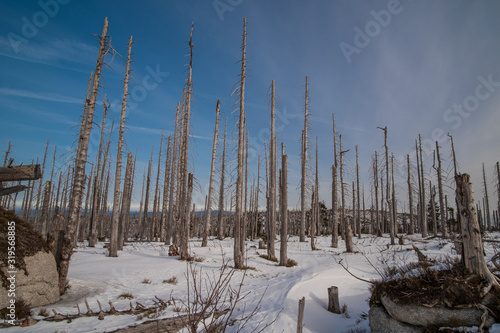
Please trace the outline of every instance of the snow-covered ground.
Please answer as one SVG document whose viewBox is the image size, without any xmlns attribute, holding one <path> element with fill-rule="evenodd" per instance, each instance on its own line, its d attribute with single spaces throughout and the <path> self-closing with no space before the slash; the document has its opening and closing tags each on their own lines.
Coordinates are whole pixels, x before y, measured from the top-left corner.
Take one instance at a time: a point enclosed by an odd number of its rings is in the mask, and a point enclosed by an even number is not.
<svg viewBox="0 0 500 333">
<path fill-rule="evenodd" d="M 247 241 L 245 265 L 256 269 L 247 270 L 242 293 L 249 293 L 234 312 L 233 317 L 241 316 L 243 309 L 247 314 L 260 305 L 259 310 L 246 326 L 243 332 L 259 331 L 266 324 L 273 322 L 264 332 L 296 332 L 299 299 L 305 296 L 304 332 L 346 332 L 350 330 L 369 331 L 368 315 L 369 284 L 353 277 L 338 264 L 339 260 L 356 276 L 367 280 L 380 278 L 377 270 L 383 269 L 384 265 L 400 265 L 418 260 L 410 241 L 406 239 L 406 245 L 387 246 L 389 237 L 377 238 L 364 234 L 362 239 L 353 239 L 357 253 L 344 253 L 345 243 L 339 240 L 339 249 L 330 248 L 331 237 L 316 237 L 316 251 L 311 251 L 310 243 L 300 243 L 297 237 L 289 237 L 288 256 L 299 264 L 293 268 L 280 267 L 274 262 L 261 258 L 258 254 L 265 254 L 267 250 L 259 250 L 256 242 Z M 109 309 L 108 301 L 112 301 L 117 310 L 128 310 L 130 300 L 118 298 L 125 293 L 132 294 L 134 307 L 137 301 L 145 306 L 153 306 L 155 296 L 166 301 L 170 299 L 187 300 L 187 263 L 167 255 L 168 247 L 160 243 L 127 243 L 118 258 L 109 258 L 102 242 L 94 248 L 80 246 L 72 257 L 69 274 L 70 288 L 60 302 L 43 307 L 52 313 L 52 309 L 63 314 L 77 314 L 76 303 L 85 312 L 85 297 L 94 312 L 99 310 L 97 300 L 101 302 L 104 311 Z M 6 333 L 43 332 L 51 333 L 58 332 L 107 332 L 139 323 L 137 315 L 118 315 L 99 320 L 95 317 L 77 318 L 70 323 L 41 321 L 30 327 L 12 327 L 1 331 Z M 190 243 L 190 254 L 201 259 L 192 263 L 197 270 L 202 269 L 202 276 L 218 276 L 224 258 L 231 259 L 233 254 L 232 238 L 221 241 L 210 239 L 208 247 L 202 248 L 200 240 L 192 239 Z M 433 258 L 447 255 L 456 256 L 452 243 L 435 238 L 426 243 L 412 242 L 426 255 Z M 328 300 L 327 288 L 331 286 L 338 286 L 340 305 L 347 305 L 348 316 L 327 312 Z M 484 243 L 487 259 L 492 257 L 495 250 L 492 243 Z M 244 273 L 237 270 L 231 282 L 234 287 L 238 286 Z M 170 305 L 158 318 L 178 316 Z M 179 282 L 175 285 L 163 282 L 175 276 Z M 31 310 L 36 319 L 43 318 L 38 315 L 41 308 Z M 227 332 L 236 331 L 237 325 L 228 328 Z M 279 240 L 276 245 L 279 257 Z M 497 233 L 490 236 L 499 238 Z"/>
</svg>

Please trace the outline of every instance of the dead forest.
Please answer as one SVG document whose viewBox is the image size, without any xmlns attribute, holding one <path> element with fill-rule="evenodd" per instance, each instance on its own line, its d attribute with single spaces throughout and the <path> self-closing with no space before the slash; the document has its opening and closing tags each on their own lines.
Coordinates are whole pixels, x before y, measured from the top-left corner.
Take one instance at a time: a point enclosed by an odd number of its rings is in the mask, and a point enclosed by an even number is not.
<svg viewBox="0 0 500 333">
<path fill-rule="evenodd" d="M 188 241 L 194 238 L 206 247 L 209 239 L 234 238 L 234 265 L 236 269 L 244 268 L 245 241 L 262 239 L 261 245 L 270 260 L 278 261 L 280 266 L 287 266 L 287 235 L 298 235 L 301 242 L 310 241 L 311 251 L 316 249 L 315 236 L 331 236 L 331 247 L 339 247 L 339 237 L 346 242 L 346 252 L 354 252 L 352 238 L 367 235 L 388 236 L 393 246 L 414 234 L 421 234 L 422 238 L 433 237 L 460 239 L 465 235 L 467 211 L 475 211 L 480 229 L 478 239 L 472 240 L 476 246 L 463 246 L 462 254 L 468 258 L 474 257 L 480 232 L 500 230 L 500 164 L 482 165 L 483 179 L 470 179 L 465 170 L 459 169 L 452 136 L 448 138 L 448 147 L 436 142 L 431 165 L 422 151 L 422 137 L 415 138 L 414 149 L 404 157 L 405 166 L 390 151 L 391 128 L 378 126 L 379 136 L 372 138 L 379 141 L 383 149 L 372 153 L 370 166 L 363 166 L 369 173 L 370 183 L 362 183 L 358 161 L 358 146 L 346 147 L 342 141 L 342 133 L 336 129 L 335 116 L 331 114 L 332 136 L 321 140 L 332 140 L 334 148 L 331 154 L 331 175 L 320 175 L 331 180 L 330 197 L 319 197 L 318 137 L 313 137 L 309 120 L 309 78 L 304 78 L 303 129 L 297 144 L 301 148 L 300 171 L 300 208 L 289 209 L 288 193 L 295 190 L 295 184 L 289 184 L 287 147 L 276 139 L 275 109 L 277 82 L 270 82 L 270 132 L 256 166 L 248 166 L 249 136 L 245 100 L 245 87 L 247 76 L 247 23 L 244 19 L 242 38 L 240 59 L 241 71 L 237 73 L 235 121 L 221 116 L 221 100 L 214 101 L 214 126 L 210 170 L 209 181 L 204 207 L 196 207 L 193 202 L 193 191 L 197 191 L 197 176 L 191 172 L 190 122 L 193 99 L 193 56 L 196 25 L 191 26 L 187 45 L 189 53 L 184 87 L 176 107 L 172 134 L 160 137 L 157 146 L 153 147 L 147 170 L 136 170 L 136 165 L 137 147 L 126 147 L 126 118 L 129 77 L 132 70 L 133 38 L 129 39 L 123 85 L 120 124 L 110 124 L 107 118 L 109 104 L 100 76 L 107 59 L 117 51 L 111 46 L 107 18 L 98 39 L 99 47 L 95 70 L 90 74 L 79 129 L 77 144 L 71 156 L 59 156 L 56 148 L 48 152 L 49 141 L 41 159 L 33 160 L 32 165 L 39 165 L 39 176 L 30 178 L 11 178 L 17 163 L 9 142 L 0 173 L 1 191 L 0 206 L 15 211 L 44 237 L 58 228 L 55 223 L 61 215 L 64 219 L 64 236 L 58 265 L 60 293 L 63 293 L 73 250 L 77 245 L 93 247 L 99 242 L 108 242 L 109 257 L 118 257 L 125 241 L 164 242 L 181 261 L 191 257 Z M 491 285 L 498 286 L 498 280 L 488 272 L 485 262 L 465 265 L 473 272 L 480 273 L 490 279 Z M 87 158 L 91 131 L 99 133 L 99 146 L 95 159 Z M 444 154 L 453 157 L 452 173 L 445 172 L 442 160 Z M 139 211 L 132 211 L 133 192 L 140 193 Z M 353 181 L 346 181 L 345 170 L 347 163 L 354 172 Z M 476 186 L 476 201 L 470 199 L 471 189 L 464 188 L 472 183 Z M 405 170 L 406 179 L 395 176 L 395 167 Z M 456 183 L 451 190 L 444 182 L 454 178 Z M 118 142 L 111 142 L 113 131 L 118 131 Z M 497 194 L 488 192 L 489 184 L 493 184 Z M 250 178 L 249 168 L 253 168 L 257 177 Z M 96 124 L 97 112 L 102 122 Z M 55 163 L 64 158 L 66 163 Z"/>
</svg>

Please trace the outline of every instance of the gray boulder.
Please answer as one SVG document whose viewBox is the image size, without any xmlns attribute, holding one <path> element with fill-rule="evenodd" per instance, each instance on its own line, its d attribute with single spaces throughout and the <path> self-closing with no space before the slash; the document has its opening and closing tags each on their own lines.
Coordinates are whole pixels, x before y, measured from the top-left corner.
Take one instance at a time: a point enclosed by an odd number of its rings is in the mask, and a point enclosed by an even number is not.
<svg viewBox="0 0 500 333">
<path fill-rule="evenodd" d="M 60 300 L 59 289 L 59 278 L 54 257 L 52 253 L 41 250 L 33 255 L 24 257 L 24 261 L 26 270 L 18 269 L 15 275 L 15 297 L 16 301 L 23 300 L 32 307 L 36 307 L 48 304 L 54 303 Z M 11 298 L 8 296 L 8 289 L 3 284 L 0 289 L 0 309 L 7 307 Z M 8 266 L 1 265 L 2 274 L 8 277 L 12 275 L 8 273 Z"/>
<path fill-rule="evenodd" d="M 402 323 L 392 318 L 386 311 L 383 307 L 374 306 L 369 309 L 369 320 L 370 328 L 372 333 L 421 333 L 425 331 L 425 329 L 421 327 Z"/>
</svg>

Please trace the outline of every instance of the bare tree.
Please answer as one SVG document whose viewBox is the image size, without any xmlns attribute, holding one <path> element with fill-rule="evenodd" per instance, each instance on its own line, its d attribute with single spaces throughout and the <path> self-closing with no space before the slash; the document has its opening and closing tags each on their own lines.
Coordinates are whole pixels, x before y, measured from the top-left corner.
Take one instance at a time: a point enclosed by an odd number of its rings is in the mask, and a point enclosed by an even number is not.
<svg viewBox="0 0 500 333">
<path fill-rule="evenodd" d="M 305 242 L 305 231 L 306 209 L 307 183 L 307 174 L 308 144 L 308 130 L 309 126 L 308 115 L 309 102 L 308 91 L 308 78 L 306 75 L 305 87 L 304 110 L 304 129 L 302 135 L 302 146 L 301 169 L 302 174 L 301 183 L 301 214 L 300 235 L 299 233 L 300 242 Z"/>
<path fill-rule="evenodd" d="M 132 194 L 132 185 L 133 163 L 132 159 L 133 155 L 130 151 L 127 155 L 127 162 L 125 172 L 125 176 L 123 194 L 122 198 L 121 211 L 119 219 L 118 238 L 117 250 L 123 250 L 123 244 L 124 238 L 126 241 L 126 229 L 128 225 L 130 217 L 130 210 Z"/>
<path fill-rule="evenodd" d="M 157 242 L 160 235 L 159 206 L 160 194 L 159 183 L 161 168 L 162 155 L 163 141 L 163 130 L 162 128 L 160 143 L 159 155 L 158 160 L 157 173 L 155 189 L 155 194 L 153 202 L 152 228 L 152 233 L 155 240 Z"/>
<path fill-rule="evenodd" d="M 375 231 L 377 236 L 381 237 L 383 232 L 381 225 L 379 210 L 378 191 L 378 153 L 379 152 L 375 151 L 375 155 L 373 163 L 373 170 L 374 176 L 373 180 L 375 199 L 376 222 L 376 226 Z"/>
<path fill-rule="evenodd" d="M 178 134 L 180 125 L 179 124 L 179 120 L 180 106 L 178 102 L 177 104 L 175 122 L 174 138 L 172 150 L 172 157 L 170 165 L 171 165 L 169 190 L 168 217 L 166 229 L 166 237 L 165 244 L 170 246 L 172 238 L 172 233 L 175 233 L 174 226 L 174 216 L 175 212 L 174 203 L 174 196 L 175 192 L 176 176 L 178 168 L 177 158 L 178 146 Z"/>
<path fill-rule="evenodd" d="M 335 118 L 332 112 L 333 134 L 333 150 L 334 162 L 332 166 L 332 212 L 331 216 L 332 220 L 332 242 L 331 246 L 334 248 L 338 248 L 338 211 L 337 206 L 338 200 L 337 195 L 338 197 L 337 190 L 337 171 L 338 165 L 336 136 L 335 123 Z"/>
<path fill-rule="evenodd" d="M 410 157 L 407 153 L 407 167 L 408 173 L 407 182 L 408 186 L 409 204 L 409 225 L 408 234 L 411 234 L 410 235 L 414 233 L 414 229 L 413 210 L 413 197 L 411 181 Z"/>
<path fill-rule="evenodd" d="M 241 247 L 241 228 L 243 216 L 243 178 L 244 174 L 243 170 L 244 164 L 244 149 L 245 141 L 244 143 L 245 123 L 245 90 L 246 68 L 246 19 L 244 17 L 242 50 L 241 71 L 240 77 L 239 102 L 238 140 L 237 163 L 236 197 L 236 222 L 234 226 L 234 262 L 235 268 L 239 269 L 243 267 L 243 255 Z"/>
<path fill-rule="evenodd" d="M 446 218 L 444 201 L 444 197 L 442 179 L 442 169 L 441 158 L 439 150 L 439 145 L 437 140 L 436 143 L 436 153 L 438 164 L 437 168 L 436 168 L 438 184 L 439 197 L 440 211 L 440 220 L 441 224 L 442 236 L 443 238 L 447 238 L 446 222 Z"/>
<path fill-rule="evenodd" d="M 356 199 L 357 205 L 357 221 L 356 219 L 357 224 L 357 228 L 358 238 L 361 239 L 361 226 L 360 205 L 360 194 L 359 177 L 359 173 L 358 152 L 358 147 L 357 145 L 355 146 L 356 150 L 356 185 L 357 201 Z M 355 207 L 353 207 L 354 211 Z"/>
<path fill-rule="evenodd" d="M 220 105 L 220 99 L 218 99 L 216 107 L 216 118 L 214 134 L 213 142 L 212 155 L 212 159 L 211 164 L 209 185 L 207 201 L 207 207 L 204 218 L 205 218 L 204 229 L 203 234 L 202 247 L 206 247 L 208 244 L 208 238 L 210 230 L 210 226 L 211 214 L 213 185 L 215 169 L 215 165 L 218 134 L 219 123 Z"/>
<path fill-rule="evenodd" d="M 386 196 L 387 204 L 389 207 L 389 230 L 391 242 L 391 245 L 395 245 L 394 238 L 394 231 L 393 210 L 392 203 L 390 199 L 390 187 L 391 189 L 389 178 L 390 180 L 389 165 L 389 159 L 387 141 L 387 126 L 383 127 L 385 128 L 377 127 L 380 129 L 384 131 L 384 145 L 385 149 L 386 171 Z"/>
<path fill-rule="evenodd" d="M 224 207 L 225 179 L 226 142 L 227 128 L 227 118 L 225 118 L 224 132 L 223 143 L 223 149 L 221 158 L 220 181 L 219 195 L 218 218 L 218 239 L 221 240 L 224 238 L 224 225 L 223 221 Z"/>
<path fill-rule="evenodd" d="M 166 244 L 170 244 L 170 234 L 168 230 L 169 226 L 167 224 L 168 219 L 167 218 L 168 212 L 169 206 L 168 208 L 169 194 L 170 174 L 172 166 L 171 162 L 172 154 L 172 135 L 170 134 L 167 140 L 167 153 L 165 163 L 164 183 L 163 187 L 164 187 L 162 207 L 161 224 L 161 228 L 160 239 L 166 243 Z"/>
<path fill-rule="evenodd" d="M 482 164 L 483 174 L 484 196 L 485 202 L 485 211 L 487 227 L 487 230 L 490 231 L 492 230 L 491 220 L 489 204 L 489 199 L 488 195 L 486 177 L 484 163 Z"/>
<path fill-rule="evenodd" d="M 120 209 L 121 168 L 123 151 L 123 145 L 125 125 L 126 108 L 128 93 L 128 86 L 130 71 L 131 54 L 133 37 L 130 35 L 128 46 L 128 52 L 123 92 L 121 113 L 119 134 L 115 176 L 114 187 L 114 195 L 112 216 L 111 231 L 109 254 L 110 257 L 117 257 L 118 245 L 118 233 L 120 217 L 119 215 Z"/>
<path fill-rule="evenodd" d="M 341 224 L 344 225 L 344 230 L 345 234 L 344 238 L 346 243 L 346 252 L 352 252 L 353 250 L 352 235 L 352 231 L 350 221 L 346 218 L 345 209 L 345 192 L 343 168 L 343 155 L 350 150 L 342 151 L 342 137 L 343 136 L 339 135 L 340 167 L 340 174 L 341 196 L 342 201 L 341 216 Z"/>
<path fill-rule="evenodd" d="M 144 198 L 144 202 L 142 219 L 140 225 L 140 240 L 142 241 L 144 237 L 144 232 L 149 230 L 148 214 L 149 198 L 150 186 L 151 174 L 153 154 L 153 147 L 152 147 L 150 160 L 149 161 L 148 165 L 148 169 L 146 181 L 146 185 Z M 149 241 L 151 241 L 151 235 L 147 233 L 146 235 Z"/>
<path fill-rule="evenodd" d="M 85 167 L 92 123 L 94 113 L 97 94 L 99 87 L 99 82 L 101 75 L 101 71 L 104 61 L 104 56 L 107 52 L 107 33 L 108 25 L 107 18 L 105 18 L 103 30 L 100 39 L 100 46 L 92 88 L 90 99 L 86 101 L 87 107 L 85 126 L 81 128 L 78 144 L 77 154 L 75 160 L 75 167 L 73 179 L 72 194 L 70 200 L 68 222 L 66 228 L 66 235 L 63 246 L 62 253 L 62 258 L 59 265 L 59 283 L 60 293 L 63 294 L 66 286 L 66 280 L 69 267 L 69 262 L 73 252 L 73 245 L 76 240 L 76 233 L 81 209 L 83 189 L 84 187 Z"/>
<path fill-rule="evenodd" d="M 288 171 L 287 166 L 288 162 L 288 158 L 285 154 L 284 148 L 284 144 L 282 142 L 282 173 L 280 190 L 281 204 L 281 223 L 280 246 L 280 259 L 279 266 L 286 266 L 288 261 L 287 256 L 287 243 L 288 221 L 288 184 L 287 186 Z"/>
<path fill-rule="evenodd" d="M 428 233 L 427 220 L 426 206 L 425 193 L 425 177 L 423 165 L 423 157 L 421 140 L 421 136 L 419 133 L 419 146 L 417 151 L 419 151 L 420 155 L 420 164 L 421 190 L 420 194 L 421 198 L 420 205 L 422 219 L 421 217 L 422 229 L 421 230 L 422 236 L 424 238 L 428 236 L 427 231 Z"/>
<path fill-rule="evenodd" d="M 268 224 L 267 245 L 268 260 L 276 260 L 275 249 L 276 218 L 276 148 L 275 125 L 275 81 L 272 79 L 271 96 L 271 122 L 269 156 L 269 201 L 268 214 L 269 218 L 267 222 Z"/>
</svg>

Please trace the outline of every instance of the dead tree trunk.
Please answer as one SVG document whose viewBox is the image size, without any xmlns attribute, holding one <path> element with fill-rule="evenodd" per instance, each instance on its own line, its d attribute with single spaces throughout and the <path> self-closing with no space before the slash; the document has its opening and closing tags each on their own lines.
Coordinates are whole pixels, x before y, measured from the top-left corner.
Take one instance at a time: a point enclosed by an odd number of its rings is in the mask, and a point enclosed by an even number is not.
<svg viewBox="0 0 500 333">
<path fill-rule="evenodd" d="M 486 178 L 485 171 L 484 163 L 482 164 L 483 174 L 484 193 L 485 205 L 485 210 L 487 230 L 490 231 L 492 230 L 491 220 L 489 203 L 489 199 L 488 195 Z"/>
<path fill-rule="evenodd" d="M 433 231 L 434 235 L 437 236 L 437 231 L 438 233 L 437 226 L 436 208 L 435 197 L 436 195 L 435 186 L 432 185 L 430 180 L 429 180 L 430 200 L 430 207 L 431 211 L 430 212 L 432 221 Z"/>
<path fill-rule="evenodd" d="M 390 197 L 390 192 L 391 184 L 389 180 L 390 179 L 389 168 L 389 159 L 387 141 L 387 126 L 383 128 L 377 127 L 380 129 L 384 131 L 384 145 L 385 149 L 386 171 L 386 196 L 387 204 L 389 207 L 389 230 L 391 242 L 391 245 L 395 245 L 394 236 L 394 229 L 393 212 L 392 205 Z"/>
<path fill-rule="evenodd" d="M 245 90 L 246 68 L 246 18 L 244 18 L 242 50 L 241 72 L 240 76 L 239 105 L 238 138 L 237 165 L 236 196 L 236 222 L 234 226 L 234 264 L 235 268 L 239 269 L 243 267 L 243 261 L 244 255 L 241 250 L 241 232 L 243 204 L 243 179 L 244 141 L 245 125 L 244 121 L 245 117 Z"/>
<path fill-rule="evenodd" d="M 193 186 L 193 174 L 189 172 L 188 177 L 186 203 L 185 207 L 181 207 L 185 212 L 185 222 L 181 226 L 181 235 L 179 251 L 179 260 L 188 260 L 190 257 L 188 247 L 189 234 L 190 224 L 190 210 L 192 194 Z"/>
<path fill-rule="evenodd" d="M 354 206 L 352 210 L 357 209 L 357 219 L 356 221 L 358 238 L 361 239 L 361 228 L 362 228 L 361 224 L 360 207 L 360 194 L 359 177 L 359 173 L 358 152 L 358 147 L 356 144 L 356 183 L 357 203 L 357 207 L 356 209 Z"/>
<path fill-rule="evenodd" d="M 334 248 L 338 248 L 338 210 L 337 205 L 338 201 L 337 186 L 337 170 L 338 166 L 337 151 L 336 137 L 335 122 L 335 118 L 332 112 L 333 132 L 333 152 L 334 162 L 332 166 L 332 212 L 331 216 L 332 220 L 332 242 L 331 246 Z"/>
<path fill-rule="evenodd" d="M 193 22 L 191 29 L 189 44 L 190 52 L 189 68 L 186 86 L 185 102 L 183 116 L 183 124 L 181 148 L 180 159 L 180 177 L 179 181 L 180 187 L 180 200 L 178 200 L 178 204 L 180 211 L 180 229 L 181 233 L 180 246 L 180 259 L 187 259 L 188 255 L 187 248 L 187 243 L 189 239 L 189 226 L 190 218 L 189 214 L 190 210 L 190 203 L 185 202 L 191 200 L 188 193 L 189 191 L 188 159 L 189 153 L 190 113 L 191 100 L 192 96 L 192 76 L 193 54 L 193 34 L 194 24 Z"/>
<path fill-rule="evenodd" d="M 287 256 L 287 244 L 288 222 L 288 188 L 287 183 L 288 169 L 287 171 L 288 158 L 284 151 L 284 145 L 282 142 L 282 166 L 281 191 L 280 198 L 281 196 L 281 214 L 282 222 L 281 220 L 280 251 L 280 266 L 286 266 L 288 261 Z"/>
<path fill-rule="evenodd" d="M 344 188 L 343 165 L 343 155 L 350 150 L 342 151 L 342 137 L 343 136 L 339 135 L 339 139 L 340 161 L 340 173 L 341 195 L 342 202 L 341 215 L 341 223 L 344 227 L 343 228 L 345 233 L 344 237 L 346 245 L 346 252 L 352 252 L 353 248 L 352 239 L 352 230 L 350 225 L 350 221 L 346 218 L 345 211 L 345 192 Z"/>
<path fill-rule="evenodd" d="M 208 244 L 208 238 L 210 230 L 211 210 L 212 204 L 213 188 L 213 184 L 215 169 L 215 165 L 217 145 L 219 123 L 220 105 L 220 99 L 218 99 L 216 107 L 216 118 L 214 134 L 212 152 L 212 159 L 211 164 L 209 185 L 207 201 L 207 207 L 204 218 L 204 229 L 203 234 L 202 247 L 206 247 Z"/>
<path fill-rule="evenodd" d="M 122 199 L 121 212 L 119 218 L 118 239 L 117 250 L 123 250 L 123 241 L 126 240 L 126 229 L 129 223 L 130 215 L 130 210 L 132 194 L 132 175 L 133 163 L 132 159 L 133 155 L 130 151 L 127 156 L 127 162 L 125 172 L 125 176 L 123 194 Z"/>
<path fill-rule="evenodd" d="M 309 101 L 308 94 L 308 77 L 306 76 L 305 90 L 304 107 L 304 127 L 302 141 L 302 146 L 301 169 L 302 174 L 301 183 L 301 217 L 300 232 L 299 236 L 300 242 L 305 242 L 305 232 L 306 210 L 307 183 L 307 174 L 308 144 L 308 130 L 309 126 L 308 117 L 308 105 Z"/>
<path fill-rule="evenodd" d="M 422 220 L 421 233 L 424 238 L 428 236 L 427 217 L 426 207 L 425 190 L 425 177 L 423 165 L 423 157 L 421 140 L 421 136 L 419 133 L 419 142 L 420 162 L 420 166 L 421 188 L 421 199 L 420 204 Z"/>
<path fill-rule="evenodd" d="M 161 229 L 160 240 L 164 242 L 168 245 L 170 244 L 170 239 L 166 236 L 170 237 L 170 234 L 168 230 L 169 227 L 167 223 L 168 219 L 167 218 L 168 210 L 170 207 L 168 206 L 169 196 L 170 173 L 173 166 L 171 165 L 172 151 L 172 135 L 170 134 L 167 140 L 167 153 L 165 163 L 164 183 L 163 188 L 164 188 L 163 195 L 162 209 L 161 222 Z"/>
<path fill-rule="evenodd" d="M 42 209 L 41 216 L 41 234 L 44 239 L 46 239 L 47 235 L 47 231 L 49 212 L 49 206 L 51 190 L 51 182 L 47 180 L 45 187 L 43 199 Z"/>
<path fill-rule="evenodd" d="M 83 189 L 84 187 L 85 165 L 87 160 L 87 154 L 96 100 L 104 57 L 106 53 L 107 37 L 107 31 L 108 25 L 107 18 L 105 18 L 103 30 L 100 39 L 100 45 L 96 68 L 90 98 L 86 103 L 88 105 L 85 126 L 81 131 L 78 144 L 77 154 L 75 160 L 75 167 L 73 180 L 72 193 L 70 200 L 68 222 L 66 228 L 66 238 L 63 245 L 62 254 L 62 258 L 59 265 L 59 283 L 60 293 L 63 294 L 66 286 L 66 280 L 69 267 L 69 263 L 73 250 L 73 245 L 76 240 L 76 232 L 81 209 Z"/>
<path fill-rule="evenodd" d="M 481 292 L 481 296 L 487 294 L 492 287 L 496 288 L 500 288 L 500 280 L 492 274 L 488 267 L 485 259 L 476 207 L 474 200 L 471 178 L 468 174 L 460 174 L 455 177 L 456 185 L 456 196 L 459 207 L 461 219 L 462 249 L 462 260 L 465 267 L 471 274 L 476 274 L 483 278 L 488 282 Z"/>
<path fill-rule="evenodd" d="M 497 202 L 497 215 L 500 214 L 500 162 L 497 161 L 496 165 L 497 173 L 497 197 L 498 195 Z M 497 229 L 498 227 L 499 222 L 498 219 L 498 215 L 497 217 Z"/>
<path fill-rule="evenodd" d="M 40 201 L 42 198 L 42 189 L 44 173 L 45 169 L 45 165 L 49 141 L 47 141 L 45 149 L 44 157 L 41 172 L 41 177 L 39 181 L 39 184 L 37 194 L 37 199 L 35 209 L 35 215 L 33 225 L 38 229 L 36 230 L 41 231 L 41 227 L 38 222 L 39 214 L 39 209 Z"/>
<path fill-rule="evenodd" d="M 373 179 L 374 190 L 375 198 L 375 206 L 376 222 L 376 226 L 375 231 L 377 236 L 381 237 L 383 232 L 381 228 L 381 224 L 379 211 L 378 180 L 378 154 L 376 150 L 375 152 L 375 157 L 373 165 L 374 178 Z"/>
<path fill-rule="evenodd" d="M 271 96 L 271 122 L 269 156 L 269 201 L 268 214 L 269 218 L 267 222 L 268 224 L 267 247 L 268 260 L 276 260 L 275 249 L 276 218 L 276 160 L 275 115 L 275 81 L 272 79 Z"/>
<path fill-rule="evenodd" d="M 436 143 L 436 152 L 438 164 L 437 170 L 438 189 L 439 193 L 440 213 L 440 217 L 442 236 L 443 238 L 447 238 L 446 222 L 446 218 L 444 202 L 444 197 L 442 179 L 442 171 L 441 158 L 439 150 L 439 145 L 437 140 Z"/>
<path fill-rule="evenodd" d="M 223 221 L 224 207 L 224 202 L 225 180 L 225 169 L 226 149 L 226 145 L 227 123 L 227 118 L 225 118 L 224 134 L 223 141 L 223 149 L 221 158 L 220 181 L 219 195 L 218 216 L 218 239 L 221 240 L 224 238 L 224 225 Z"/>
<path fill-rule="evenodd" d="M 315 208 L 316 204 L 315 200 L 316 200 L 315 196 L 316 194 L 314 185 L 312 186 L 311 199 L 310 222 L 310 241 L 311 249 L 312 251 L 316 250 L 315 243 L 316 223 L 316 219 Z"/>
<path fill-rule="evenodd" d="M 409 225 L 408 234 L 411 235 L 414 233 L 414 229 L 413 210 L 413 196 L 411 182 L 411 178 L 410 159 L 409 154 L 407 154 L 407 167 L 408 173 L 407 182 L 408 186 L 409 204 Z"/>
<path fill-rule="evenodd" d="M 180 106 L 178 102 L 177 104 L 175 122 L 174 139 L 172 149 L 171 170 L 170 175 L 169 194 L 168 213 L 168 217 L 166 229 L 166 237 L 165 244 L 170 246 L 172 239 L 172 234 L 175 234 L 174 223 L 174 216 L 175 212 L 174 201 L 175 188 L 177 171 L 179 166 L 177 161 L 178 143 L 179 119 Z"/>
<path fill-rule="evenodd" d="M 99 148 L 97 164 L 96 169 L 96 175 L 94 179 L 94 193 L 93 197 L 92 210 L 90 218 L 89 239 L 89 246 L 94 247 L 97 240 L 97 222 L 96 220 L 99 209 L 101 186 L 101 177 L 102 179 L 101 166 L 102 152 L 104 137 L 106 114 L 108 108 L 106 102 L 106 94 L 105 96 L 103 106 L 103 116 L 101 126 L 101 130 Z"/>
<path fill-rule="evenodd" d="M 114 195 L 111 228 L 111 232 L 109 252 L 109 257 L 118 257 L 118 238 L 120 203 L 121 173 L 123 149 L 123 145 L 125 126 L 126 109 L 128 93 L 128 86 L 130 71 L 131 54 L 132 44 L 132 35 L 129 39 L 127 61 L 123 92 L 121 113 L 119 133 L 115 175 L 114 188 Z"/>
<path fill-rule="evenodd" d="M 149 159 L 148 167 L 148 171 L 146 181 L 146 186 L 145 190 L 143 212 L 140 230 L 140 240 L 142 241 L 144 238 L 144 232 L 149 230 L 148 214 L 149 198 L 150 186 L 151 172 L 152 166 L 153 152 L 153 148 L 152 146 L 150 161 Z M 148 240 L 151 241 L 150 234 L 149 236 L 147 232 L 146 236 L 148 236 Z"/>
<path fill-rule="evenodd" d="M 155 194 L 153 204 L 152 227 L 152 239 L 154 238 L 157 242 L 160 235 L 159 207 L 160 194 L 159 183 L 161 168 L 162 153 L 163 139 L 163 130 L 162 128 L 161 136 L 159 154 L 158 164 L 157 169 L 157 173 L 155 189 Z"/>
</svg>

